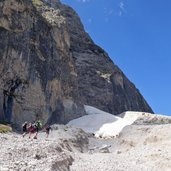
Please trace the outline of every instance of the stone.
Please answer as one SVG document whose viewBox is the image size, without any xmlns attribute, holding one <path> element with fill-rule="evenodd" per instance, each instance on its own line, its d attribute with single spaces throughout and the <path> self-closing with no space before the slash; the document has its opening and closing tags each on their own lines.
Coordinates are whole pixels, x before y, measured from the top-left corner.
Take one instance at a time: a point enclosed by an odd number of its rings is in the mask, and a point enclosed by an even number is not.
<svg viewBox="0 0 171 171">
<path fill-rule="evenodd" d="M 99 152 L 104 153 L 110 153 L 109 148 L 112 146 L 110 145 L 103 145 L 103 146 L 99 148 Z"/>
</svg>

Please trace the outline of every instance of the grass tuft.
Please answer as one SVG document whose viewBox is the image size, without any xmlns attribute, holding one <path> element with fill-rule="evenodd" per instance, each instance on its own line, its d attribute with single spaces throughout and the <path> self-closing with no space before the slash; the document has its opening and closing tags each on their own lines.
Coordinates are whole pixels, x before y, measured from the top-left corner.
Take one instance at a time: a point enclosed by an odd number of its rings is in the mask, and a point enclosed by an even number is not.
<svg viewBox="0 0 171 171">
<path fill-rule="evenodd" d="M 12 128 L 11 127 L 6 125 L 0 124 L 0 133 L 5 133 L 13 131 L 12 130 Z"/>
</svg>

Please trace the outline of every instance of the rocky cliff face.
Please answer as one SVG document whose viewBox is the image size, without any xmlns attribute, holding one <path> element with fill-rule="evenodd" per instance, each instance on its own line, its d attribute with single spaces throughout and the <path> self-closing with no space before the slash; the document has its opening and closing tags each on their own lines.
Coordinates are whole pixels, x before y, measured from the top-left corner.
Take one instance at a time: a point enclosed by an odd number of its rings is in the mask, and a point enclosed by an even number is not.
<svg viewBox="0 0 171 171">
<path fill-rule="evenodd" d="M 91 39 L 84 29 L 77 14 L 69 7 L 62 4 L 58 1 L 42 0 L 1 0 L 0 3 L 0 114 L 1 120 L 11 121 L 19 124 L 25 120 L 32 121 L 39 118 L 46 122 L 60 122 L 64 123 L 74 118 L 84 115 L 85 113 L 83 105 L 85 104 L 94 106 L 111 113 L 117 114 L 127 110 L 132 110 L 149 112 L 153 112 L 142 96 L 132 83 L 128 80 L 122 72 L 110 59 L 105 51 L 93 43 Z"/>
</svg>

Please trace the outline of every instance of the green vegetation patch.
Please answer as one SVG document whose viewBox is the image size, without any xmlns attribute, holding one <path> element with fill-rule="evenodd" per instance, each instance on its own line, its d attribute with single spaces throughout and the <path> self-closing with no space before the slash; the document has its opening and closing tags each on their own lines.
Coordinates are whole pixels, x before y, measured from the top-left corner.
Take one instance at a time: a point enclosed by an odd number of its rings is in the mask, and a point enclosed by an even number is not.
<svg viewBox="0 0 171 171">
<path fill-rule="evenodd" d="M 12 130 L 12 128 L 11 127 L 6 125 L 0 124 L 0 133 L 5 133 L 13 131 Z"/>
<path fill-rule="evenodd" d="M 33 5 L 36 6 L 42 6 L 43 4 L 44 3 L 40 0 L 32 0 Z"/>
</svg>

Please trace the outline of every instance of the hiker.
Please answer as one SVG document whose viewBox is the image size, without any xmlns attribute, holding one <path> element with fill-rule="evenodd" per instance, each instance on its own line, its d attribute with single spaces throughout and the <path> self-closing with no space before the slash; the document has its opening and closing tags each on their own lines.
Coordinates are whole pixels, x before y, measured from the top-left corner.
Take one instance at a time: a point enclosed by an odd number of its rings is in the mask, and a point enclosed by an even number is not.
<svg viewBox="0 0 171 171">
<path fill-rule="evenodd" d="M 46 138 L 48 138 L 50 130 L 51 130 L 53 129 L 49 126 L 51 125 L 47 125 L 45 129 L 46 131 Z"/>
<path fill-rule="evenodd" d="M 31 138 L 31 134 L 35 133 L 36 129 L 35 130 L 34 124 L 30 123 L 28 129 L 29 134 L 29 138 Z"/>
<path fill-rule="evenodd" d="M 32 138 L 37 139 L 37 136 L 39 131 L 42 127 L 42 123 L 40 121 L 36 121 L 33 126 L 35 130 L 36 133 L 35 136 Z"/>
<path fill-rule="evenodd" d="M 23 138 L 28 132 L 28 128 L 27 130 L 28 127 L 28 124 L 26 120 L 22 126 L 23 135 L 22 133 Z"/>
</svg>

